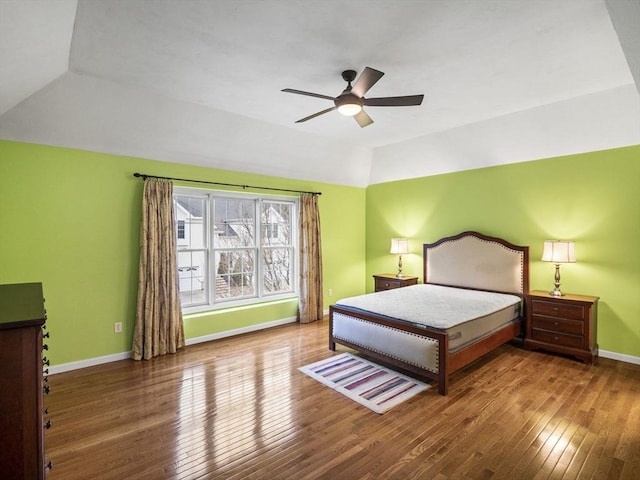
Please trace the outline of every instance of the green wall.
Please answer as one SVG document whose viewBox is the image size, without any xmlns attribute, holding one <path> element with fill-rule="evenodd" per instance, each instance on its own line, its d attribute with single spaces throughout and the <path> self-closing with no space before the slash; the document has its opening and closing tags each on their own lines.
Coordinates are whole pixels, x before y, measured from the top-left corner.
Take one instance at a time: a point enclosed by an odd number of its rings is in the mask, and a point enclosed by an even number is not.
<svg viewBox="0 0 640 480">
<path fill-rule="evenodd" d="M 389 253 L 390 238 L 400 236 L 410 237 L 412 255 L 403 256 L 404 273 L 422 276 L 421 245 L 468 229 L 507 239 L 513 243 L 530 246 L 530 276 L 532 289 L 552 289 L 554 266 L 540 260 L 545 239 L 575 239 L 577 263 L 561 265 L 562 289 L 566 292 L 599 296 L 598 317 L 598 340 L 600 349 L 640 358 L 640 146 L 623 148 L 506 165 L 369 186 L 366 193 L 367 216 L 366 225 L 367 291 L 373 290 L 372 273 L 397 271 L 397 257 Z"/>
<path fill-rule="evenodd" d="M 135 316 L 138 271 L 140 214 L 143 182 L 131 175 L 137 171 L 157 175 L 323 192 L 319 199 L 323 242 L 323 260 L 325 287 L 325 309 L 337 298 L 361 293 L 365 287 L 365 189 L 286 179 L 61 148 L 0 141 L 0 283 L 43 282 L 50 333 L 48 356 L 54 365 L 128 352 L 130 348 Z M 185 316 L 185 332 L 187 339 L 294 317 L 298 308 L 295 300 L 217 311 L 212 314 Z M 114 334 L 114 322 L 123 321 L 124 333 Z M 328 296 L 328 288 L 333 289 L 333 297 Z"/>
<path fill-rule="evenodd" d="M 158 175 L 324 192 L 320 199 L 326 308 L 338 298 L 373 290 L 372 273 L 395 272 L 397 257 L 388 253 L 391 236 L 408 236 L 411 240 L 412 254 L 403 257 L 405 273 L 421 276 L 421 244 L 465 230 L 474 230 L 531 246 L 531 288 L 550 289 L 553 282 L 553 266 L 540 261 L 543 240 L 557 238 L 576 240 L 577 263 L 562 266 L 562 287 L 564 291 L 600 296 L 598 338 L 602 350 L 640 357 L 640 150 L 638 146 L 373 185 L 366 189 L 285 179 L 69 149 L 0 141 L 0 283 L 43 281 L 51 334 L 49 355 L 54 365 L 129 352 L 135 314 L 142 181 L 131 176 L 136 171 Z M 185 332 L 188 339 L 296 316 L 296 302 L 280 302 L 247 308 L 230 309 L 185 317 Z M 115 335 L 113 323 L 122 320 L 125 332 Z"/>
</svg>

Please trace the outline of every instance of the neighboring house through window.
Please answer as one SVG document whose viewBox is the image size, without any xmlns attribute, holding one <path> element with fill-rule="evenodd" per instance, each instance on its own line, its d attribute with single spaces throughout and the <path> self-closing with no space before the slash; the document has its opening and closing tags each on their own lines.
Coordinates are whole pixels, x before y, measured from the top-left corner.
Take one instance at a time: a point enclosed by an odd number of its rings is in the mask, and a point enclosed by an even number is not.
<svg viewBox="0 0 640 480">
<path fill-rule="evenodd" d="M 195 309 L 242 303 L 295 294 L 297 290 L 295 279 L 297 270 L 297 199 L 206 191 L 195 189 L 175 188 L 174 192 L 179 280 L 179 288 L 183 309 Z"/>
</svg>

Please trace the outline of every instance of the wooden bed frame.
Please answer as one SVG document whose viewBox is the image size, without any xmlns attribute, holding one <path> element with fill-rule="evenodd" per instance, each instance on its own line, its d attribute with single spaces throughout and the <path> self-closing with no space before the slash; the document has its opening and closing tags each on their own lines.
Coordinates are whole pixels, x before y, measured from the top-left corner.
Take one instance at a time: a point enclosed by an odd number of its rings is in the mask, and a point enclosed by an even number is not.
<svg viewBox="0 0 640 480">
<path fill-rule="evenodd" d="M 424 378 L 438 382 L 438 390 L 441 395 L 447 395 L 449 375 L 468 365 L 482 356 L 523 333 L 524 301 L 522 305 L 520 321 L 514 322 L 453 353 L 449 352 L 449 335 L 438 329 L 419 327 L 386 316 L 338 305 L 330 305 L 329 349 L 335 351 L 337 343 L 354 349 L 372 358 L 412 373 Z M 467 231 L 457 235 L 443 238 L 432 244 L 423 244 L 424 283 L 513 294 L 523 298 L 529 287 L 529 246 L 516 246 L 505 240 L 475 232 Z M 403 360 L 380 348 L 372 348 L 346 336 L 334 335 L 335 322 L 341 322 L 345 315 L 353 322 L 366 324 L 366 328 L 380 329 L 379 336 L 391 331 L 395 335 L 403 335 L 410 339 L 416 338 L 436 346 L 437 367 L 428 369 Z"/>
</svg>

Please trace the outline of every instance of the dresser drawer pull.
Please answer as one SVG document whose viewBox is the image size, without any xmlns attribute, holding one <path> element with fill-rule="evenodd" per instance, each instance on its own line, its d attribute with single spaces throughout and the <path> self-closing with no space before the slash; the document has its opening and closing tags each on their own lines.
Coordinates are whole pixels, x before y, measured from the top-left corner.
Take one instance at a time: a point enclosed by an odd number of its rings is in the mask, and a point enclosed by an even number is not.
<svg viewBox="0 0 640 480">
<path fill-rule="evenodd" d="M 389 287 L 391 285 L 389 283 L 385 283 L 385 287 Z"/>
<path fill-rule="evenodd" d="M 556 320 L 554 323 L 555 326 L 558 326 L 559 324 Z"/>
</svg>

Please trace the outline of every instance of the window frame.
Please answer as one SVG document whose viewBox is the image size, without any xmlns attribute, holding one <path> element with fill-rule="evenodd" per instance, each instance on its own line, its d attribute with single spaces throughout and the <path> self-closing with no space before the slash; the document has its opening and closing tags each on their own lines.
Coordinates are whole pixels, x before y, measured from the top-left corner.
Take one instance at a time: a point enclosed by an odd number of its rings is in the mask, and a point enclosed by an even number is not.
<svg viewBox="0 0 640 480">
<path fill-rule="evenodd" d="M 173 193 L 175 206 L 175 196 L 201 197 L 205 199 L 205 206 L 203 220 L 204 237 L 207 260 L 207 288 L 205 302 L 181 307 L 183 314 L 195 313 L 293 298 L 297 298 L 299 294 L 298 276 L 299 268 L 299 237 L 298 232 L 299 224 L 299 197 L 293 196 L 259 194 L 176 186 Z M 290 252 L 290 270 L 289 270 L 291 290 L 284 292 L 269 293 L 264 291 L 263 251 L 275 248 L 271 243 L 263 241 L 262 207 L 264 202 L 283 203 L 290 205 L 290 243 L 277 248 L 287 248 Z M 254 244 L 250 246 L 239 246 L 234 248 L 215 246 L 213 237 L 214 219 L 214 200 L 252 200 L 254 209 L 254 233 L 253 237 Z M 231 250 L 249 250 L 253 252 L 255 293 L 251 295 L 229 299 L 216 299 L 216 256 L 221 251 Z M 177 254 L 187 251 L 197 251 L 202 249 L 181 248 L 176 245 Z M 177 236 L 179 220 L 175 217 L 174 231 Z"/>
</svg>

